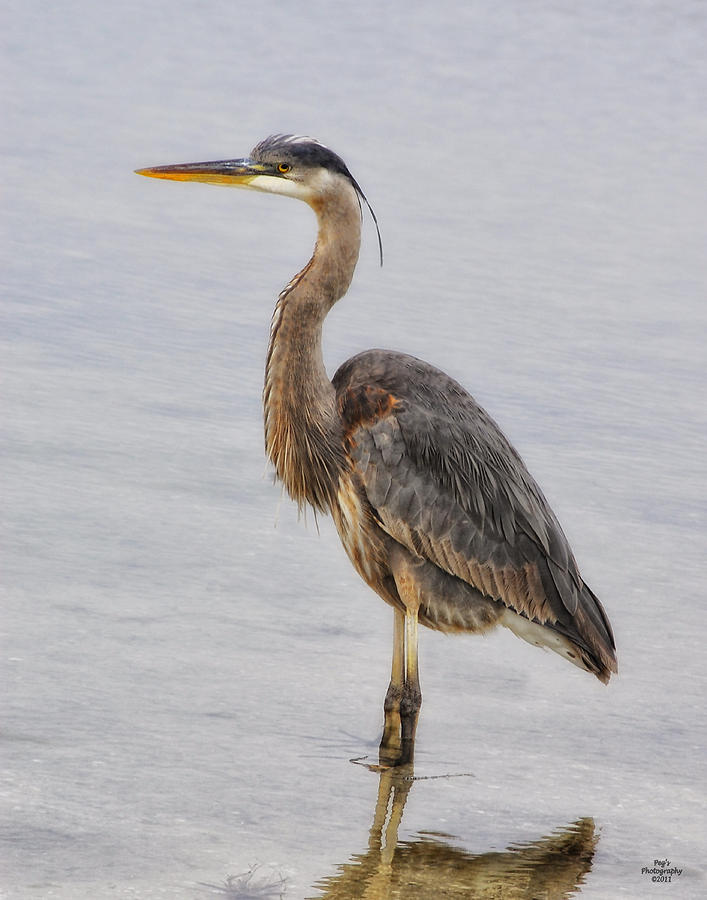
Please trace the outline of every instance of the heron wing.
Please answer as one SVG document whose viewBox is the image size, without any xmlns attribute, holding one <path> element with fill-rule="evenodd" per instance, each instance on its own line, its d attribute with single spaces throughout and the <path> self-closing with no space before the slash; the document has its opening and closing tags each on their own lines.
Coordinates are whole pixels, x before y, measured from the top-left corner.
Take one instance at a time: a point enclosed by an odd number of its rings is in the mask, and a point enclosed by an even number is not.
<svg viewBox="0 0 707 900">
<path fill-rule="evenodd" d="M 516 452 L 492 419 L 456 381 L 428 364 L 409 356 L 382 351 L 368 351 L 343 364 L 334 379 L 345 442 L 375 516 L 385 531 L 411 551 L 529 619 L 556 626 L 573 637 L 579 628 L 586 633 L 583 641 L 601 656 L 613 655 L 612 631 L 600 603 L 583 581 L 565 535 L 544 496 Z"/>
</svg>

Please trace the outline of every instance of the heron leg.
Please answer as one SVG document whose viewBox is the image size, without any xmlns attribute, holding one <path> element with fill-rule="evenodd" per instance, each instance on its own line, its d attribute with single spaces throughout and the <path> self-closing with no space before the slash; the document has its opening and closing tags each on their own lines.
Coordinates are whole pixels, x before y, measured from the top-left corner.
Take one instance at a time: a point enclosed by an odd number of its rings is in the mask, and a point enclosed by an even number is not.
<svg viewBox="0 0 707 900">
<path fill-rule="evenodd" d="M 381 765 L 404 765 L 413 762 L 415 733 L 421 698 L 418 663 L 418 614 L 420 598 L 414 574 L 415 562 L 400 548 L 399 552 L 390 555 L 391 568 L 399 596 L 404 605 L 404 612 L 396 609 L 395 616 L 393 661 L 391 679 L 385 703 L 385 723 L 379 756 Z"/>
<path fill-rule="evenodd" d="M 405 672 L 402 698 L 400 704 L 401 736 L 401 751 L 400 765 L 413 762 L 414 743 L 416 727 L 422 698 L 419 680 L 418 651 L 418 604 L 411 608 L 407 608 L 405 615 Z"/>
<path fill-rule="evenodd" d="M 402 611 L 394 609 L 394 618 L 393 652 L 390 683 L 386 695 L 384 703 L 384 728 L 379 750 L 379 760 L 382 765 L 395 765 L 399 759 L 401 752 L 401 730 L 400 707 L 403 691 L 405 668 L 405 617 Z"/>
</svg>

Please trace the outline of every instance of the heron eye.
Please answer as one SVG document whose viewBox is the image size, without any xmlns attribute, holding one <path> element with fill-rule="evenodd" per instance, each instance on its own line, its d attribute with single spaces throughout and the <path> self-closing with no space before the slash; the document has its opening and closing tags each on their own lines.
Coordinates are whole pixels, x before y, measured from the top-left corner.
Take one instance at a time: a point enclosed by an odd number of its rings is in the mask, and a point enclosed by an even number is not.
<svg viewBox="0 0 707 900">
<path fill-rule="evenodd" d="M 280 173 L 284 174 L 288 173 L 291 169 L 292 168 L 290 164 L 284 163 L 280 163 L 277 168 Z"/>
</svg>

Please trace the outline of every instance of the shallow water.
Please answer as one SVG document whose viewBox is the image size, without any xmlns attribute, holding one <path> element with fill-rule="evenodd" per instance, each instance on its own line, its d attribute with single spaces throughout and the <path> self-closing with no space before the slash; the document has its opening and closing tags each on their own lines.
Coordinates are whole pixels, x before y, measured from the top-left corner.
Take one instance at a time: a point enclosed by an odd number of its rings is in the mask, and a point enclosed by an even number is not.
<svg viewBox="0 0 707 900">
<path fill-rule="evenodd" d="M 2 422 L 3 761 L 0 896 L 11 898 L 387 897 L 478 896 L 524 889 L 594 897 L 705 896 L 705 436 L 705 182 L 707 13 L 700 3 L 456 4 L 269 5 L 36 3 L 5 6 L 2 41 Z M 270 311 L 279 289 L 308 256 L 315 232 L 309 209 L 277 198 L 137 179 L 137 166 L 240 155 L 273 130 L 313 133 L 344 155 L 379 215 L 387 260 L 380 270 L 370 222 L 354 286 L 326 324 L 329 369 L 370 345 L 406 350 L 441 365 L 471 389 L 512 438 L 558 513 L 588 581 L 603 599 L 616 630 L 622 672 L 608 687 L 505 633 L 478 640 L 422 634 L 423 693 L 414 781 L 395 784 L 349 759 L 375 755 L 389 665 L 391 613 L 352 572 L 329 520 L 302 522 L 271 481 L 262 452 L 260 390 Z M 655 859 L 682 870 L 669 885 L 650 881 Z"/>
</svg>

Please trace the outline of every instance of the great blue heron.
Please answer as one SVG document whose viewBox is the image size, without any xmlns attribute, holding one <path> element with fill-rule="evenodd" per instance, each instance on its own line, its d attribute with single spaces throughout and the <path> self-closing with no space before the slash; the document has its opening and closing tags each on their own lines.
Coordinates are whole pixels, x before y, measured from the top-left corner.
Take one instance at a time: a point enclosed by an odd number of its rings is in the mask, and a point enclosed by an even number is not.
<svg viewBox="0 0 707 900">
<path fill-rule="evenodd" d="M 321 345 L 322 324 L 333 304 L 347 292 L 359 256 L 363 191 L 338 155 L 311 137 L 275 134 L 259 143 L 248 158 L 140 169 L 139 174 L 157 178 L 229 185 L 293 197 L 309 203 L 318 218 L 318 236 L 312 258 L 279 295 L 272 320 L 263 394 L 266 450 L 278 477 L 297 504 L 331 513 L 348 556 L 364 581 L 394 608 L 394 641 L 391 679 L 384 703 L 385 720 L 379 755 L 383 764 L 410 763 L 421 696 L 418 673 L 418 622 L 438 631 L 481 633 L 501 624 L 536 646 L 548 647 L 606 683 L 617 668 L 614 638 L 603 606 L 582 579 L 566 538 L 552 510 L 521 459 L 492 419 L 456 381 L 427 363 L 401 353 L 379 350 L 363 352 L 343 364 L 330 382 L 324 366 Z"/>
</svg>

